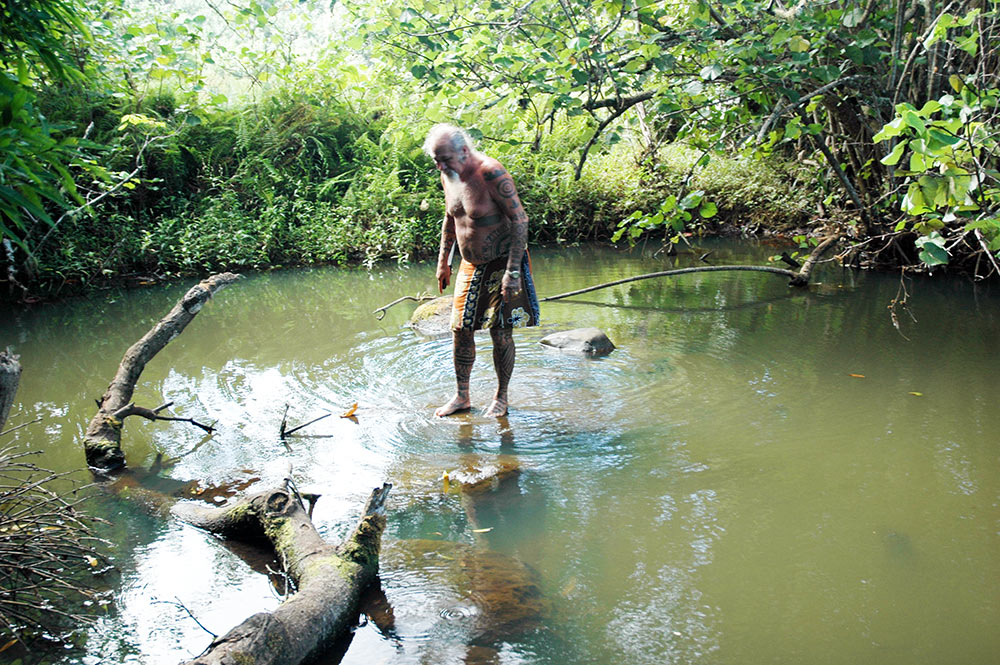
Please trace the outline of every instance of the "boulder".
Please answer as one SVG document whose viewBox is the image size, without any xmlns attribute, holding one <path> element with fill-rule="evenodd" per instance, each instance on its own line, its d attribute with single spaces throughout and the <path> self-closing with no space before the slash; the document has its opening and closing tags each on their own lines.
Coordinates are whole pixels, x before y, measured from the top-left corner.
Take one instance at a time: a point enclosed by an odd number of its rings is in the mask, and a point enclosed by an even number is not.
<svg viewBox="0 0 1000 665">
<path fill-rule="evenodd" d="M 428 336 L 438 336 L 450 333 L 450 323 L 453 299 L 452 295 L 446 295 L 434 299 L 418 306 L 410 317 L 409 325 L 418 333 Z"/>
<path fill-rule="evenodd" d="M 581 328 L 551 334 L 540 340 L 541 344 L 567 352 L 578 353 L 596 357 L 610 354 L 616 348 L 604 332 L 597 328 Z"/>
</svg>

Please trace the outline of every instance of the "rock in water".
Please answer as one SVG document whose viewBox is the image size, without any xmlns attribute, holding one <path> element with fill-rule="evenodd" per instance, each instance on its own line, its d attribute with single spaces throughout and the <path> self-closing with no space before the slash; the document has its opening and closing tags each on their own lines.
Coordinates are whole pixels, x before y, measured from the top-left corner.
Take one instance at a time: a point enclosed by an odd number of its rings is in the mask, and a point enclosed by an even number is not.
<svg viewBox="0 0 1000 665">
<path fill-rule="evenodd" d="M 564 351 L 578 353 L 593 356 L 603 356 L 611 353 L 616 348 L 604 332 L 597 328 L 581 328 L 568 331 L 554 333 L 543 338 L 539 343 Z"/>
<path fill-rule="evenodd" d="M 428 336 L 444 335 L 450 333 L 450 324 L 453 296 L 448 295 L 439 297 L 418 306 L 411 316 L 409 323 L 411 327 L 419 333 Z"/>
<path fill-rule="evenodd" d="M 490 646 L 521 637 L 542 625 L 548 608 L 535 571 L 514 557 L 495 552 L 480 550 L 468 544 L 436 540 L 404 540 L 385 542 L 380 560 L 386 596 L 393 607 L 397 634 L 429 641 L 434 646 L 459 643 L 470 645 Z"/>
</svg>

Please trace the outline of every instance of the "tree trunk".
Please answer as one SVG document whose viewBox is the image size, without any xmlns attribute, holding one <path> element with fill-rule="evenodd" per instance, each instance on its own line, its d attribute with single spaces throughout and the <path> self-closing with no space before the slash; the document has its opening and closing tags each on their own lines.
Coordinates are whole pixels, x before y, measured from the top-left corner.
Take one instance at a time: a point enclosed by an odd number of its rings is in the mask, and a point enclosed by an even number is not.
<svg viewBox="0 0 1000 665">
<path fill-rule="evenodd" d="M 108 472 L 120 469 L 125 463 L 124 454 L 121 448 L 121 434 L 123 417 L 136 413 L 148 416 L 142 412 L 153 413 L 149 410 L 137 409 L 130 403 L 138 378 L 148 362 L 175 337 L 180 334 L 214 293 L 237 280 L 240 276 L 230 273 L 224 273 L 209 277 L 190 289 L 163 319 L 155 325 L 138 341 L 127 350 L 114 378 L 99 402 L 99 410 L 86 430 L 84 444 L 88 465 L 101 472 Z"/>
<path fill-rule="evenodd" d="M 352 534 L 339 547 L 326 543 L 315 529 L 298 493 L 286 482 L 286 487 L 253 495 L 230 507 L 208 508 L 187 503 L 174 505 L 173 511 L 180 519 L 225 537 L 256 541 L 266 540 L 271 543 L 298 591 L 272 612 L 253 615 L 212 643 L 206 652 L 185 665 L 227 665 L 241 663 L 260 665 L 295 665 L 318 656 L 357 623 L 361 593 L 376 578 L 382 531 L 385 526 L 384 503 L 391 484 L 373 490 L 360 521 Z"/>
<path fill-rule="evenodd" d="M 17 360 L 18 357 L 10 354 L 6 351 L 0 351 L 0 431 L 2 431 L 15 397 L 21 372 L 21 368 Z"/>
</svg>

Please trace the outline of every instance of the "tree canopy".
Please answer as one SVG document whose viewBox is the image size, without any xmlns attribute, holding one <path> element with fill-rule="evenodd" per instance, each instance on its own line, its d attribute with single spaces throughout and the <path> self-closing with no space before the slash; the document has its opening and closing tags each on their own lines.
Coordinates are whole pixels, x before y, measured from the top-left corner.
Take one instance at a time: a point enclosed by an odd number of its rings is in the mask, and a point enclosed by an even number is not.
<svg viewBox="0 0 1000 665">
<path fill-rule="evenodd" d="M 946 264 L 983 276 L 999 272 L 997 117 L 997 0 L 801 1 L 789 7 L 776 0 L 534 0 L 515 4 L 469 0 L 343 0 L 329 5 L 315 0 L 179 1 L 167 6 L 136 0 L 95 7 L 78 0 L 33 0 L 5 4 L 0 52 L 0 199 L 9 281 L 163 269 L 181 271 L 314 260 L 362 260 L 420 255 L 433 242 L 436 186 L 419 151 L 420 136 L 431 123 L 446 120 L 465 125 L 546 200 L 534 217 L 555 217 L 568 191 L 598 219 L 594 236 L 635 239 L 651 232 L 670 238 L 723 217 L 733 203 L 697 184 L 700 173 L 733 156 L 763 164 L 788 164 L 803 206 L 812 206 L 812 234 L 840 234 L 854 245 L 845 257 L 858 263 L 931 267 Z M 580 182 L 595 154 L 632 155 L 636 184 L 604 215 Z M 695 156 L 677 179 L 664 177 L 664 149 L 682 145 Z M 180 222 L 195 216 L 196 231 Z M 318 238 L 339 237 L 337 247 Z M 210 250 L 225 237 L 228 248 Z"/>
</svg>

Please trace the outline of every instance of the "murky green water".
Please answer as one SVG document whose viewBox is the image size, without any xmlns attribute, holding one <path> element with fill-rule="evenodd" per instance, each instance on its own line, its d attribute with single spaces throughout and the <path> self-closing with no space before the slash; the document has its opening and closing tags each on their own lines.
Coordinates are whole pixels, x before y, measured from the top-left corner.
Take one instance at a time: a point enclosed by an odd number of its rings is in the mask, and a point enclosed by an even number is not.
<svg viewBox="0 0 1000 665">
<path fill-rule="evenodd" d="M 314 517 L 324 534 L 336 541 L 351 528 L 371 487 L 393 481 L 382 567 L 382 593 L 348 647 L 343 663 L 641 663 L 983 664 L 1000 654 L 1000 385 L 1000 294 L 962 281 L 909 281 L 909 310 L 895 330 L 886 307 L 899 291 L 899 277 L 823 270 L 809 291 L 790 290 L 777 275 L 718 272 L 644 281 L 543 305 L 543 327 L 519 331 L 511 413 L 505 422 L 470 414 L 439 421 L 431 413 L 452 391 L 449 339 L 425 339 L 401 327 L 414 305 L 397 305 L 381 323 L 370 314 L 380 304 L 433 287 L 432 265 L 375 270 L 314 270 L 253 276 L 224 291 L 147 367 L 135 398 L 150 407 L 172 399 L 175 414 L 219 424 L 212 438 L 184 425 L 128 420 L 125 436 L 129 466 L 148 467 L 159 453 L 178 460 L 163 475 L 219 483 L 259 478 L 255 488 L 279 481 L 290 462 L 302 488 L 323 493 Z M 63 662 L 171 663 L 195 656 L 210 640 L 184 609 L 217 634 L 281 601 L 268 578 L 211 536 L 173 520 L 148 516 L 117 500 L 104 505 L 121 546 L 116 610 L 89 629 L 86 658 L 71 653 Z M 125 349 L 167 311 L 188 285 L 175 285 L 11 312 L 0 323 L 0 343 L 20 354 L 24 373 L 11 424 L 42 416 L 44 421 L 19 432 L 17 441 L 45 451 L 40 463 L 64 471 L 85 464 L 77 443 Z M 549 295 L 630 275 L 694 264 L 698 253 L 672 258 L 590 247 L 533 252 L 539 294 Z M 499 462 L 520 465 L 517 481 L 494 500 L 472 505 L 442 488 L 441 474 Z M 550 332 L 585 326 L 602 327 L 619 348 L 606 359 L 589 360 L 546 350 L 536 342 Z M 512 601 L 491 601 L 479 584 L 500 565 L 508 576 L 528 575 L 538 593 L 537 614 L 508 621 Z M 276 436 L 286 403 L 292 423 L 345 409 L 358 402 L 357 423 L 334 416 L 312 425 L 286 447 Z M 706 243 L 714 263 L 761 263 L 774 249 Z M 488 336 L 481 339 L 471 394 L 485 407 L 493 384 Z"/>
</svg>

